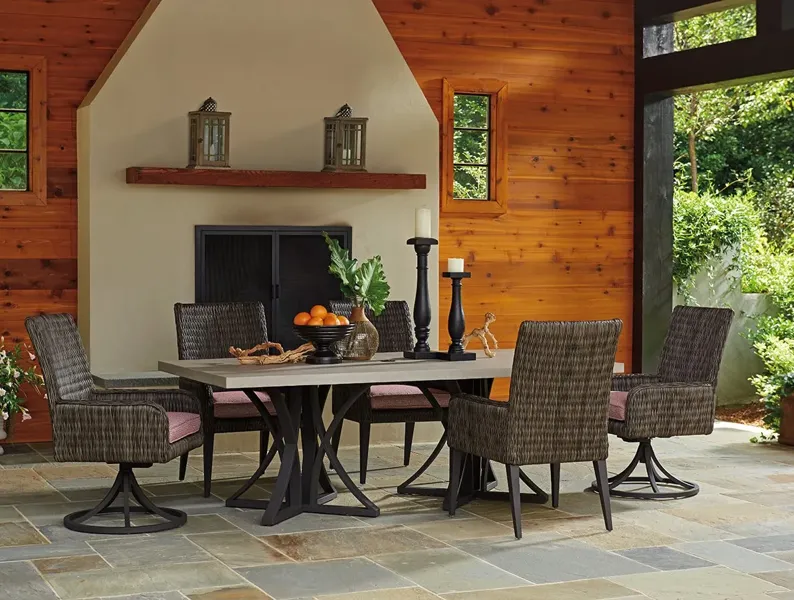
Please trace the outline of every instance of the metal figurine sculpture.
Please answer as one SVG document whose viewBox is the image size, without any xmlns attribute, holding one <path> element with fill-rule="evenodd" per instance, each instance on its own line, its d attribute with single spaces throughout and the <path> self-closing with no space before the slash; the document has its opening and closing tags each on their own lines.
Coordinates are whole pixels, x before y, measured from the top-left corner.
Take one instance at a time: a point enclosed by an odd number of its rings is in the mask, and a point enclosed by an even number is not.
<svg viewBox="0 0 794 600">
<path fill-rule="evenodd" d="M 498 348 L 498 343 L 492 332 L 490 332 L 489 327 L 496 319 L 495 315 L 488 311 L 485 315 L 485 322 L 483 327 L 473 329 L 472 332 L 466 335 L 463 340 L 463 348 L 465 349 L 470 341 L 475 338 L 479 339 L 483 345 L 485 354 L 490 358 L 495 357 L 495 352 Z M 493 345 L 493 349 L 490 348 L 489 343 L 489 338 Z"/>
</svg>

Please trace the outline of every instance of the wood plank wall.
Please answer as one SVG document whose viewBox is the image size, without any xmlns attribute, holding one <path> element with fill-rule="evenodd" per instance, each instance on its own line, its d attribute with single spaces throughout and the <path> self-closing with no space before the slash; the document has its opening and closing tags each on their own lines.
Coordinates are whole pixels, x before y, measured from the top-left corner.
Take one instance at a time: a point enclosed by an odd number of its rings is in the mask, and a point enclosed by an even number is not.
<svg viewBox="0 0 794 600">
<path fill-rule="evenodd" d="M 147 4 L 148 0 L 12 0 L 0 2 L 0 54 L 45 55 L 48 67 L 47 206 L 0 206 L 0 331 L 8 340 L 28 342 L 23 320 L 28 316 L 44 312 L 68 312 L 76 315 L 77 290 L 77 179 L 76 110 Z M 15 427 L 14 441 L 44 441 L 50 438 L 50 422 L 45 399 L 31 392 L 28 402 L 33 419 Z"/>
<path fill-rule="evenodd" d="M 529 319 L 583 319 L 620 318 L 625 322 L 617 357 L 630 368 L 631 346 L 633 218 L 633 12 L 631 0 L 373 0 L 437 116 L 441 117 L 442 77 L 501 79 L 509 84 L 507 116 L 509 189 L 508 213 L 498 218 L 441 216 L 439 258 L 443 269 L 449 256 L 462 256 L 474 276 L 464 283 L 464 304 L 469 327 L 480 326 L 483 313 L 493 311 L 499 320 L 491 327 L 503 347 L 513 347 L 520 322 Z M 435 322 L 446 340 L 446 316 L 450 300 L 449 281 L 441 279 L 441 307 Z M 501 382 L 494 395 L 504 397 L 508 388 Z"/>
</svg>

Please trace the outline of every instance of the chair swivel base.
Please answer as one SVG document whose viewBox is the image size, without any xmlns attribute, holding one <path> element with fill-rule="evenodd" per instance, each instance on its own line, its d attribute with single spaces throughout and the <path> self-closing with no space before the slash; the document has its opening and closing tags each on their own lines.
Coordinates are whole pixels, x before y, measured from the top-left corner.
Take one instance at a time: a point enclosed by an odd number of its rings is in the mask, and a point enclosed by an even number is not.
<svg viewBox="0 0 794 600">
<path fill-rule="evenodd" d="M 610 496 L 624 498 L 651 500 L 666 500 L 687 498 L 697 495 L 700 487 L 694 483 L 679 479 L 668 472 L 660 462 L 653 449 L 650 440 L 640 440 L 636 454 L 627 468 L 609 479 Z M 652 489 L 646 492 L 637 490 L 619 489 L 624 484 L 643 485 Z M 641 463 L 645 464 L 646 476 L 631 476 Z M 597 487 L 594 481 L 591 486 L 591 491 L 597 492 Z"/>
<path fill-rule="evenodd" d="M 149 500 L 137 481 L 132 470 L 135 467 L 143 467 L 151 465 L 142 465 L 120 464 L 119 473 L 106 496 L 93 508 L 72 513 L 63 518 L 65 528 L 78 532 L 111 535 L 122 535 L 154 533 L 179 528 L 187 522 L 187 515 L 183 511 L 167 508 L 158 507 Z M 96 516 L 121 513 L 124 517 L 124 525 L 99 525 L 87 522 Z M 163 522 L 136 526 L 131 524 L 131 516 L 142 514 L 152 515 L 162 518 Z M 120 495 L 122 500 L 122 506 L 110 506 Z M 130 499 L 135 499 L 138 505 L 131 505 Z"/>
</svg>

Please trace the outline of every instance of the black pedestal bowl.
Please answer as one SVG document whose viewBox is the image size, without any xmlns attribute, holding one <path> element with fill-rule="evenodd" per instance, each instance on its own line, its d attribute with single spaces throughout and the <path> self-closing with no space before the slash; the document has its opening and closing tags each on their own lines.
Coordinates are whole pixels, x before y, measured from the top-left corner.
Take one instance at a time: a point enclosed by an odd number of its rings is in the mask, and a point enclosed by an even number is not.
<svg viewBox="0 0 794 600">
<path fill-rule="evenodd" d="M 350 334 L 354 330 L 354 325 L 323 326 L 295 325 L 294 330 L 297 336 L 306 341 L 313 343 L 315 347 L 315 352 L 306 359 L 307 364 L 334 364 L 339 363 L 343 360 L 331 349 L 332 344 L 342 340 Z"/>
</svg>

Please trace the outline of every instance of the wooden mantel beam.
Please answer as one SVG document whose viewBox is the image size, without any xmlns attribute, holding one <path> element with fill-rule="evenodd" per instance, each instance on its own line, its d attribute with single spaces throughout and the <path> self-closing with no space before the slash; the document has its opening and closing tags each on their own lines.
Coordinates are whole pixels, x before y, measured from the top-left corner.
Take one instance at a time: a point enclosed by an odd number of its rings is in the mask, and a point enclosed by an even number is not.
<svg viewBox="0 0 794 600">
<path fill-rule="evenodd" d="M 643 26 L 656 25 L 684 20 L 703 15 L 722 11 L 752 3 L 752 0 L 641 0 L 636 3 L 637 19 Z"/>
<path fill-rule="evenodd" d="M 637 84 L 642 93 L 648 95 L 672 95 L 788 77 L 794 75 L 794 29 L 693 49 L 655 56 L 642 59 Z"/>
</svg>

